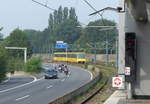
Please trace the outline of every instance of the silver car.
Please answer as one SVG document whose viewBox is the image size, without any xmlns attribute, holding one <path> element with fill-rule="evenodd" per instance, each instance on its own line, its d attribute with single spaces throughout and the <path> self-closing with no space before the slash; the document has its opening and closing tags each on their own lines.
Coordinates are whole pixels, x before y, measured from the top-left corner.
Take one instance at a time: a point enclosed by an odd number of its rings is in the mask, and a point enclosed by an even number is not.
<svg viewBox="0 0 150 104">
<path fill-rule="evenodd" d="M 44 77 L 45 79 L 56 78 L 54 79 L 58 78 L 58 72 L 54 69 L 50 69 L 46 71 Z"/>
</svg>

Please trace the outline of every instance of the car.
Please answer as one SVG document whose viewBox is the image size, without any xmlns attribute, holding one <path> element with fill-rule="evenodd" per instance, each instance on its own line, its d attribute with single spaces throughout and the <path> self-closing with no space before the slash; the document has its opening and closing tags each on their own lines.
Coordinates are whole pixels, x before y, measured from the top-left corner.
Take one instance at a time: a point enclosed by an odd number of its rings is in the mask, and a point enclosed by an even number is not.
<svg viewBox="0 0 150 104">
<path fill-rule="evenodd" d="M 46 71 L 44 77 L 45 79 L 56 78 L 54 79 L 58 78 L 58 72 L 54 69 L 50 69 Z"/>
</svg>

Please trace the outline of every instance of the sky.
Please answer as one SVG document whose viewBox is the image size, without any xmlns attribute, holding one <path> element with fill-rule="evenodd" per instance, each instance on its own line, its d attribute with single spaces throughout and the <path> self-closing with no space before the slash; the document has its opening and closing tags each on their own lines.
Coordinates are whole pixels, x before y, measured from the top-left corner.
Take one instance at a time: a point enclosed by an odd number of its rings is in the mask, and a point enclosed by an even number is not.
<svg viewBox="0 0 150 104">
<path fill-rule="evenodd" d="M 0 27 L 2 27 L 4 28 L 1 32 L 5 37 L 9 35 L 13 30 L 17 28 L 24 29 L 33 29 L 42 31 L 44 29 L 48 26 L 48 22 L 49 14 L 52 13 L 53 13 L 53 11 L 46 8 L 35 3 L 31 0 L 1 0 L 0 5 Z M 46 4 L 50 7 L 57 10 L 60 5 L 63 7 L 74 7 L 76 10 L 77 15 L 80 22 L 85 25 L 89 23 L 89 21 L 93 21 L 99 19 L 100 19 L 100 15 L 88 16 L 89 14 L 95 12 L 83 1 L 85 0 L 35 0 L 37 1 Z M 119 0 L 87 0 L 90 4 L 98 10 L 109 6 L 110 7 L 117 7 L 118 5 Z M 103 17 L 118 22 L 118 14 L 114 12 L 111 11 L 107 11 L 103 13 Z"/>
</svg>

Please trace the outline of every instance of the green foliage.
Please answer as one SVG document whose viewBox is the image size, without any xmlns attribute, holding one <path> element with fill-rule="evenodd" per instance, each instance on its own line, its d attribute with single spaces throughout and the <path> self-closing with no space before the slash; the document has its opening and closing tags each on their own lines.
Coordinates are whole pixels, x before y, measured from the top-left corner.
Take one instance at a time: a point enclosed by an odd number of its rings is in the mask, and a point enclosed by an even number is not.
<svg viewBox="0 0 150 104">
<path fill-rule="evenodd" d="M 26 67 L 25 71 L 31 73 L 39 73 L 43 71 L 43 68 L 41 68 L 41 59 L 39 58 L 34 58 L 30 60 L 26 63 L 25 67 Z"/>
<path fill-rule="evenodd" d="M 8 59 L 7 66 L 7 72 L 14 73 L 16 71 L 23 71 L 24 69 L 24 64 L 23 60 L 17 59 L 16 59 L 13 57 L 12 57 Z"/>
<path fill-rule="evenodd" d="M 0 45 L 0 82 L 5 79 L 6 75 L 6 74 L 7 70 L 6 72 L 7 60 L 7 56 L 6 51 L 4 47 Z"/>
<path fill-rule="evenodd" d="M 66 19 L 65 21 L 58 26 L 57 27 L 55 33 L 55 37 L 56 35 L 55 41 L 60 40 L 62 40 L 70 44 L 74 43 L 77 39 L 79 39 L 81 32 L 82 31 L 78 28 L 75 27 L 78 25 L 80 25 L 74 20 L 70 19 Z"/>
<path fill-rule="evenodd" d="M 117 29 L 115 28 L 108 30 L 99 30 L 101 29 L 94 27 L 96 28 L 87 28 L 82 30 L 82 34 L 80 38 L 77 42 L 79 45 L 80 43 L 80 46 L 88 49 L 88 52 L 92 53 L 90 52 L 94 53 L 96 49 L 96 53 L 105 53 L 106 41 L 107 40 L 109 44 L 108 45 L 109 51 L 112 50 L 114 51 L 115 49 L 115 45 L 116 37 L 118 36 L 117 31 Z M 117 24 L 113 21 L 112 21 L 105 19 L 102 20 L 102 19 L 98 20 L 97 20 L 89 23 L 88 26 L 114 26 Z M 91 51 L 90 49 L 91 47 Z"/>
<path fill-rule="evenodd" d="M 0 27 L 0 31 L 4 30 L 3 29 L 3 27 Z"/>
<path fill-rule="evenodd" d="M 28 40 L 26 35 L 24 31 L 23 33 L 23 31 L 19 29 L 15 29 L 10 35 L 11 36 L 8 36 L 5 40 L 5 45 L 8 47 L 26 47 L 27 49 L 27 53 L 29 57 L 32 53 L 32 50 L 29 40 Z M 22 50 L 9 50 L 9 52 L 10 56 L 22 58 L 23 60 L 23 55 L 24 51 Z"/>
<path fill-rule="evenodd" d="M 52 51 L 55 46 L 55 42 L 58 41 L 63 41 L 69 43 L 67 44 L 71 44 L 72 48 L 79 49 L 83 49 L 87 52 L 92 53 L 96 52 L 97 53 L 105 53 L 106 44 L 106 40 L 108 40 L 109 46 L 108 45 L 109 51 L 108 49 L 109 53 L 112 52 L 114 53 L 115 51 L 115 41 L 117 36 L 117 32 L 116 28 L 114 28 L 110 30 L 106 30 L 100 31 L 100 29 L 98 28 L 85 28 L 87 29 L 78 28 L 76 27 L 81 25 L 80 24 L 77 17 L 75 9 L 71 7 L 71 8 L 66 7 L 62 8 L 61 5 L 59 8 L 52 13 L 50 13 L 48 23 L 48 27 L 43 30 L 44 31 L 27 30 L 23 31 L 27 34 L 28 39 L 31 43 L 33 50 L 34 53 L 52 53 Z M 113 21 L 112 21 L 105 19 L 99 19 L 101 20 L 92 21 L 87 25 L 90 26 L 114 26 L 117 24 Z"/>
<path fill-rule="evenodd" d="M 77 18 L 74 7 L 69 9 L 68 7 L 63 8 L 60 6 L 59 8 L 49 15 L 48 26 L 48 27 L 44 29 L 44 31 L 40 32 L 42 31 L 27 30 L 23 31 L 27 34 L 28 40 L 30 40 L 33 50 L 34 53 L 49 53 L 52 49 L 54 46 L 56 41 L 62 41 L 66 42 L 70 44 L 74 44 L 75 41 L 78 40 L 81 34 L 81 29 L 75 27 L 79 25 L 79 21 L 78 23 Z"/>
</svg>

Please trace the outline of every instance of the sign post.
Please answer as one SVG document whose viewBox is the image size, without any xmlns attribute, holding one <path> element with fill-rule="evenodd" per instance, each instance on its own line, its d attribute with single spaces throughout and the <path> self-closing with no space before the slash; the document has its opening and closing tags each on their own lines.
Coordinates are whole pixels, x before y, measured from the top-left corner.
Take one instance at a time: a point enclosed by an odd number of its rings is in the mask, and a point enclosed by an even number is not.
<svg viewBox="0 0 150 104">
<path fill-rule="evenodd" d="M 56 41 L 56 44 L 55 48 L 60 48 L 58 49 L 63 48 L 64 48 L 66 52 L 66 63 L 67 61 L 67 55 L 68 47 L 67 43 L 65 43 L 62 41 Z"/>
</svg>

